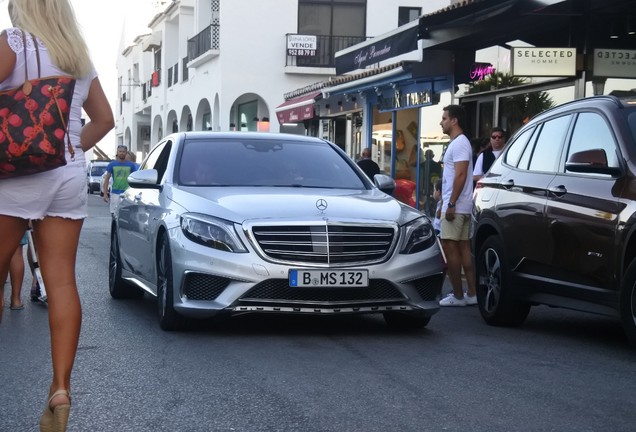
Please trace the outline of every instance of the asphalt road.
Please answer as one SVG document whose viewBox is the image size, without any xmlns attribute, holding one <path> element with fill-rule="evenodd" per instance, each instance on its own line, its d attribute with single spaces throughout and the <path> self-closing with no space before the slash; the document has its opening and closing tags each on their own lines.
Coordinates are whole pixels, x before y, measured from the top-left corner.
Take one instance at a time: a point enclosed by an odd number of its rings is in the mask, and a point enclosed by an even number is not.
<svg viewBox="0 0 636 432">
<path fill-rule="evenodd" d="M 158 328 L 154 298 L 120 302 L 110 298 L 107 287 L 109 217 L 106 204 L 97 195 L 89 196 L 91 217 L 85 222 L 78 257 L 78 277 L 84 313 L 82 334 L 73 377 L 73 405 L 68 431 L 506 431 L 636 431 L 636 351 L 629 347 L 618 323 L 608 318 L 545 307 L 534 307 L 524 327 L 513 329 L 488 327 L 482 320 L 476 307 L 442 309 L 424 330 L 411 333 L 397 333 L 387 330 L 381 317 L 335 317 L 243 316 L 221 322 L 202 322 L 199 327 L 183 333 L 165 333 Z M 49 342 L 46 307 L 29 303 L 23 311 L 5 311 L 0 333 L 0 431 L 36 431 L 50 379 Z"/>
</svg>

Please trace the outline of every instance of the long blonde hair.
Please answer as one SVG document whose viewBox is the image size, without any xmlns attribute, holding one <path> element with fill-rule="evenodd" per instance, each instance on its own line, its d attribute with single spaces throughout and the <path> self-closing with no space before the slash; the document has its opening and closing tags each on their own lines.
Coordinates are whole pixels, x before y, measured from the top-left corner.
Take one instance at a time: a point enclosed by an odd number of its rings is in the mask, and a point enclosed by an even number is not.
<svg viewBox="0 0 636 432">
<path fill-rule="evenodd" d="M 61 69 L 76 78 L 81 78 L 89 74 L 93 67 L 90 58 L 88 48 L 81 33 L 72 7 L 69 0 L 9 0 L 9 12 L 13 25 L 39 38 L 45 45 L 52 61 Z"/>
</svg>

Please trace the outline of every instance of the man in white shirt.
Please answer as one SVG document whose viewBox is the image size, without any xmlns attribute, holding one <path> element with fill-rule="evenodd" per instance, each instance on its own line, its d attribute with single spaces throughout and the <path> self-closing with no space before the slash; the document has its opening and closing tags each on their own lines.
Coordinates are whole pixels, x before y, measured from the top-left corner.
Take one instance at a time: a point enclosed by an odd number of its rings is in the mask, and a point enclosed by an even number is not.
<svg viewBox="0 0 636 432">
<path fill-rule="evenodd" d="M 490 139 L 490 145 L 483 151 L 479 155 L 475 163 L 475 166 L 473 172 L 473 181 L 476 182 L 483 177 L 483 176 L 489 169 L 497 158 L 500 156 L 504 149 L 506 141 L 505 136 L 505 132 L 500 127 L 495 127 L 491 130 Z"/>
<path fill-rule="evenodd" d="M 477 304 L 475 278 L 470 247 L 470 225 L 471 221 L 473 181 L 471 175 L 473 171 L 472 162 L 472 148 L 469 140 L 463 133 L 463 126 L 465 115 L 463 107 L 456 105 L 444 106 L 441 124 L 443 132 L 449 136 L 451 141 L 444 155 L 443 164 L 442 190 L 441 227 L 441 239 L 448 266 L 447 274 L 453 288 L 453 292 L 440 301 L 440 306 L 463 306 Z M 466 295 L 464 295 L 461 278 L 462 268 L 468 285 Z"/>
</svg>

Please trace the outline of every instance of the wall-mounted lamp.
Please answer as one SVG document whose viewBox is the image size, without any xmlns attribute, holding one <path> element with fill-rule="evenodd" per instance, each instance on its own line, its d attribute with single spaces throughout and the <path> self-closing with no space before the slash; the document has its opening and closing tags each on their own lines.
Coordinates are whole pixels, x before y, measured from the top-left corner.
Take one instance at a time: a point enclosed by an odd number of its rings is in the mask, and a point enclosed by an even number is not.
<svg viewBox="0 0 636 432">
<path fill-rule="evenodd" d="M 342 112 L 343 110 L 343 103 L 342 101 L 338 101 L 337 103 L 339 108 L 339 111 Z"/>
<path fill-rule="evenodd" d="M 235 131 L 236 130 L 236 126 L 235 123 L 230 123 L 230 129 L 231 131 Z"/>
<path fill-rule="evenodd" d="M 636 33 L 636 21 L 633 16 L 628 16 L 626 19 L 626 24 L 627 34 L 630 35 L 635 35 Z"/>
<path fill-rule="evenodd" d="M 270 125 L 269 118 L 267 117 L 263 117 L 257 124 L 257 130 L 260 132 L 269 132 Z"/>
<path fill-rule="evenodd" d="M 259 118 L 258 117 L 254 117 L 253 120 L 255 122 L 259 122 Z"/>
<path fill-rule="evenodd" d="M 592 79 L 593 94 L 596 96 L 605 94 L 604 93 L 605 86 L 606 80 L 606 78 L 602 78 L 596 77 Z"/>
<path fill-rule="evenodd" d="M 326 104 L 325 107 L 326 111 L 327 109 L 327 114 L 330 114 L 330 104 Z"/>
</svg>

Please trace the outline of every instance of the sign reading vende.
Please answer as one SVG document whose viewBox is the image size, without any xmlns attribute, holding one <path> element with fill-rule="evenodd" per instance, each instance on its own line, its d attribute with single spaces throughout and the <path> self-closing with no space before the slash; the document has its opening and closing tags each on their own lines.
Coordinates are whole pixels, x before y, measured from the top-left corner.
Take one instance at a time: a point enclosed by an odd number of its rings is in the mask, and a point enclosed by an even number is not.
<svg viewBox="0 0 636 432">
<path fill-rule="evenodd" d="M 516 47 L 512 49 L 512 76 L 539 77 L 553 77 L 576 76 L 576 48 L 545 48 L 523 47 Z"/>
<path fill-rule="evenodd" d="M 290 56 L 315 56 L 317 48 L 317 36 L 313 35 L 307 35 L 287 34 L 287 54 Z"/>
<path fill-rule="evenodd" d="M 636 78 L 636 50 L 631 50 L 594 49 L 593 74 L 596 77 L 621 78 Z"/>
</svg>

